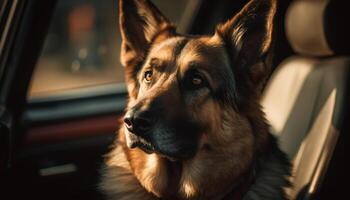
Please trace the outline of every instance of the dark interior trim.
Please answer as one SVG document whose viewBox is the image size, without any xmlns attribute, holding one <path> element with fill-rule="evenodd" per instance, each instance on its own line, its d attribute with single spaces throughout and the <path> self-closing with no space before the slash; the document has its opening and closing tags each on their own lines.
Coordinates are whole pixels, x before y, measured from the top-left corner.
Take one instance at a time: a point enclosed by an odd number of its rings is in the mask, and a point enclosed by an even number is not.
<svg viewBox="0 0 350 200">
<path fill-rule="evenodd" d="M 105 84 L 93 86 L 83 87 L 66 90 L 60 91 L 55 91 L 52 93 L 46 93 L 41 96 L 28 97 L 28 103 L 30 106 L 37 105 L 43 105 L 55 103 L 64 101 L 68 101 L 84 99 L 90 99 L 95 97 L 108 96 L 125 96 L 127 95 L 127 91 L 126 86 L 124 82 L 120 83 L 117 83 Z"/>
<path fill-rule="evenodd" d="M 66 122 L 57 123 L 49 125 L 45 125 L 37 127 L 30 128 L 25 136 L 24 143 L 26 146 L 31 145 L 48 144 L 77 139 L 81 139 L 81 138 L 107 134 L 108 135 L 115 132 L 118 128 L 120 123 L 119 122 L 121 116 L 115 115 L 107 115 L 105 116 L 101 116 L 93 117 L 85 119 L 74 120 Z"/>
<path fill-rule="evenodd" d="M 66 100 L 61 100 L 44 102 L 36 103 L 29 103 L 27 106 L 27 110 L 25 111 L 21 120 L 21 125 L 24 127 L 40 126 L 42 124 L 50 124 L 58 122 L 90 117 L 94 116 L 109 115 L 113 114 L 116 115 L 120 115 L 123 111 L 126 105 L 126 96 L 122 94 L 115 94 L 111 93 L 111 94 L 87 97 L 88 98 L 81 98 Z"/>
</svg>

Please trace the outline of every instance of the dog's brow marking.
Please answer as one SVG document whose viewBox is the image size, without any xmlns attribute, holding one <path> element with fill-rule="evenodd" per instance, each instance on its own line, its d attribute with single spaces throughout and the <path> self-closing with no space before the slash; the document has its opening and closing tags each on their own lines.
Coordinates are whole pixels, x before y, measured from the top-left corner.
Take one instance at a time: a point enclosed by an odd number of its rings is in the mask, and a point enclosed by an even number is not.
<svg viewBox="0 0 350 200">
<path fill-rule="evenodd" d="M 175 61 L 176 59 L 176 54 L 180 54 L 179 53 L 185 44 L 187 40 L 181 37 L 174 37 L 176 38 L 171 38 L 155 46 L 154 47 L 151 51 L 149 55 L 150 55 L 148 59 L 154 57 L 163 62 L 168 62 L 168 64 Z"/>
<path fill-rule="evenodd" d="M 186 39 L 181 39 L 183 40 L 178 41 L 175 46 L 174 49 L 173 54 L 175 59 L 176 58 L 180 55 L 180 54 L 188 42 L 190 40 Z"/>
</svg>

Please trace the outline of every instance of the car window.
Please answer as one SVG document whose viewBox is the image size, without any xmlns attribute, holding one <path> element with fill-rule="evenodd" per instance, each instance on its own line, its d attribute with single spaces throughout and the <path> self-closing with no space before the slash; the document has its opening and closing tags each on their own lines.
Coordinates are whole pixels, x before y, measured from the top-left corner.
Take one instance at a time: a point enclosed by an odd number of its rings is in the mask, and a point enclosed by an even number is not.
<svg viewBox="0 0 350 200">
<path fill-rule="evenodd" d="M 118 24 L 118 0 L 58 0 L 50 27 L 46 37 L 44 46 L 35 68 L 28 95 L 28 98 L 54 96 L 69 90 L 77 90 L 112 84 L 120 84 L 124 82 L 124 73 L 119 61 L 119 50 L 121 39 Z M 163 13 L 183 31 L 185 31 L 195 12 L 195 8 L 199 1 L 177 0 L 152 0 Z"/>
</svg>

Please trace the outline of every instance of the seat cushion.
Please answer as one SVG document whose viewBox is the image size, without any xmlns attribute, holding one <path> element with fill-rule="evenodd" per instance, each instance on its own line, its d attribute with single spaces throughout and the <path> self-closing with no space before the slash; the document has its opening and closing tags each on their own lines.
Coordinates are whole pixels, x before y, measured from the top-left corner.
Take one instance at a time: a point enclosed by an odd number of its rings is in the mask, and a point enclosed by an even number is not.
<svg viewBox="0 0 350 200">
<path fill-rule="evenodd" d="M 336 141 L 340 124 L 343 116 L 344 98 L 344 94 L 346 90 L 348 69 L 350 62 L 350 58 L 344 57 L 325 59 L 298 57 L 291 57 L 282 63 L 275 71 L 271 77 L 264 91 L 261 102 L 271 126 L 271 132 L 279 138 L 281 148 L 285 151 L 293 162 L 293 180 L 294 188 L 289 192 L 292 198 L 301 195 L 300 191 L 310 194 L 316 190 L 325 171 Z"/>
</svg>

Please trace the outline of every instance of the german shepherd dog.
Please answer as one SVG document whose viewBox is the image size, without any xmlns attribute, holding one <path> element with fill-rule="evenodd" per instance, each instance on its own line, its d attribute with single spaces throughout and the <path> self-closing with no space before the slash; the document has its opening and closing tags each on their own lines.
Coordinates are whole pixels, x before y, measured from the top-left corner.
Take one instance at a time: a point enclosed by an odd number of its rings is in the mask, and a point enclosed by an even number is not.
<svg viewBox="0 0 350 200">
<path fill-rule="evenodd" d="M 270 71 L 273 37 L 273 21 L 277 3 L 273 0 L 252 0 L 235 16 L 225 23 L 218 26 L 213 36 L 203 36 L 183 35 L 176 32 L 175 27 L 149 0 L 120 0 L 120 14 L 119 19 L 122 38 L 121 55 L 121 62 L 125 69 L 129 99 L 123 124 L 112 150 L 109 154 L 103 171 L 100 186 L 107 199 L 112 200 L 182 200 L 195 199 L 199 200 L 268 199 L 286 199 L 284 188 L 289 187 L 290 164 L 286 156 L 279 148 L 275 139 L 269 132 L 269 128 L 259 103 L 260 91 Z"/>
</svg>

